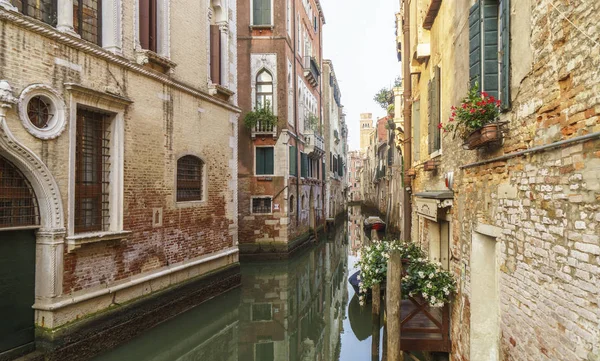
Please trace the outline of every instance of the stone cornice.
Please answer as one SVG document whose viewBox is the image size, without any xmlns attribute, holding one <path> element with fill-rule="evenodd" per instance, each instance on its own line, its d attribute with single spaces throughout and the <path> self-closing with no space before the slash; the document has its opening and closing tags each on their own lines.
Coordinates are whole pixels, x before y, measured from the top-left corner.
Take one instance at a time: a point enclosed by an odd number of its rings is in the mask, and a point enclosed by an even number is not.
<svg viewBox="0 0 600 361">
<path fill-rule="evenodd" d="M 220 100 L 203 91 L 184 83 L 172 79 L 167 76 L 145 68 L 127 59 L 112 53 L 98 46 L 81 39 L 63 33 L 48 25 L 32 18 L 0 8 L 0 21 L 8 21 L 20 27 L 72 48 L 95 56 L 101 59 L 123 67 L 127 69 L 173 87 L 174 88 L 234 112 L 240 113 L 241 109 L 236 106 Z"/>
</svg>

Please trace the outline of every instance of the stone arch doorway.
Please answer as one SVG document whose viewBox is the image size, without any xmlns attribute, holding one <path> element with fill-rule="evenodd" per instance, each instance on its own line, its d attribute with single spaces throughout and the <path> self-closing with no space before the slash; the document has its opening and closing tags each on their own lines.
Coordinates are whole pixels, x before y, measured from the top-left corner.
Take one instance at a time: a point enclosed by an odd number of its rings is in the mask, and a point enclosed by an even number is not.
<svg viewBox="0 0 600 361">
<path fill-rule="evenodd" d="M 39 226 L 39 214 L 37 200 L 29 183 L 20 171 L 10 162 L 0 155 L 0 295 L 0 321 L 0 353 L 25 347 L 34 341 L 34 311 L 32 307 L 35 301 L 35 231 Z"/>
<path fill-rule="evenodd" d="M 315 215 L 316 217 L 315 206 L 315 202 L 313 189 L 312 186 L 310 191 L 309 198 L 309 226 L 312 230 L 316 228 L 316 222 Z"/>
<path fill-rule="evenodd" d="M 28 240 L 21 241 L 34 249 L 33 253 L 26 251 L 24 257 L 33 257 L 33 261 L 27 260 L 23 262 L 33 262 L 33 270 L 28 270 L 34 274 L 33 289 L 28 286 L 28 307 L 30 311 L 33 305 L 34 312 L 45 311 L 53 312 L 52 302 L 54 298 L 62 294 L 63 259 L 65 227 L 61 194 L 55 179 L 43 161 L 33 152 L 14 137 L 7 124 L 6 117 L 8 112 L 16 102 L 9 84 L 5 81 L 0 81 L 0 156 L 4 164 L 3 178 L 7 176 L 6 170 L 10 168 L 11 175 L 18 174 L 17 181 L 5 181 L 11 188 L 15 182 L 27 185 L 21 188 L 27 191 L 29 201 L 22 201 L 16 203 L 18 211 L 14 210 L 13 200 L 9 202 L 5 200 L 4 211 L 0 211 L 8 218 L 9 208 L 12 218 L 22 216 L 21 221 L 33 216 L 37 222 L 29 225 L 23 224 L 18 224 L 11 226 L 0 226 L 2 230 L 0 240 L 15 243 L 15 239 L 33 239 L 33 247 Z M 10 343 L 0 343 L 0 354 L 5 347 L 14 350 L 13 344 L 18 342 L 14 341 Z M 35 318 L 27 316 L 29 320 L 24 329 L 35 326 Z M 35 212 L 25 211 L 31 208 L 31 202 L 35 202 Z M 21 351 L 26 347 L 34 344 L 30 343 L 15 348 Z M 0 191 L 3 196 L 8 191 Z M 6 232 L 20 232 L 10 234 Z M 27 330 L 22 332 L 27 335 Z"/>
</svg>

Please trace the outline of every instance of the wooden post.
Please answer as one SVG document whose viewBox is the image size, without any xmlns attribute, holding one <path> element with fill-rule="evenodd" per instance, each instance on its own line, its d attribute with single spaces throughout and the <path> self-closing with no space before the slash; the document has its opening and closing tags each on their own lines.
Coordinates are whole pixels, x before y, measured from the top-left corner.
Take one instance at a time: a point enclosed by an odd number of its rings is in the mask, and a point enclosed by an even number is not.
<svg viewBox="0 0 600 361">
<path fill-rule="evenodd" d="M 372 287 L 372 361 L 379 361 L 379 355 L 380 333 L 380 322 L 381 300 L 381 288 L 380 284 L 377 284 Z"/>
<path fill-rule="evenodd" d="M 401 290 L 402 270 L 402 263 L 400 251 L 392 251 L 388 262 L 386 294 L 387 330 L 387 345 L 383 346 L 387 348 L 387 361 L 403 361 L 404 359 L 401 349 L 401 312 L 402 294 Z"/>
<path fill-rule="evenodd" d="M 384 301 L 382 305 L 383 307 L 383 338 L 382 343 L 383 347 L 381 361 L 387 361 L 387 329 L 387 320 L 388 322 L 386 306 L 387 300 L 387 296 L 386 291 L 383 291 L 383 297 Z"/>
</svg>

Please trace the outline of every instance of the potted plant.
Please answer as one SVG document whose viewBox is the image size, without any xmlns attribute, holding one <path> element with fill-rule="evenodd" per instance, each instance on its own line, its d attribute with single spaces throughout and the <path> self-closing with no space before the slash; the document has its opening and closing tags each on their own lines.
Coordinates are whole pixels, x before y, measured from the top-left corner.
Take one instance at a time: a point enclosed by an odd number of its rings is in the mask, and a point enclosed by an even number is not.
<svg viewBox="0 0 600 361">
<path fill-rule="evenodd" d="M 439 161 L 436 159 L 430 159 L 424 163 L 424 171 L 433 171 L 437 169 L 439 164 Z"/>
<path fill-rule="evenodd" d="M 254 110 L 248 112 L 244 118 L 244 123 L 247 128 L 258 131 L 265 132 L 273 131 L 274 127 L 277 123 L 277 116 L 274 116 L 270 101 L 267 101 L 263 104 L 258 103 Z"/>
<path fill-rule="evenodd" d="M 498 130 L 498 124 L 497 120 L 501 101 L 485 92 L 479 92 L 477 82 L 469 91 L 467 96 L 463 99 L 459 107 L 452 106 L 452 112 L 447 124 L 438 126 L 445 132 L 452 132 L 454 136 L 459 136 L 463 138 L 464 142 L 463 147 L 466 149 L 475 149 L 500 140 L 501 134 Z"/>
</svg>

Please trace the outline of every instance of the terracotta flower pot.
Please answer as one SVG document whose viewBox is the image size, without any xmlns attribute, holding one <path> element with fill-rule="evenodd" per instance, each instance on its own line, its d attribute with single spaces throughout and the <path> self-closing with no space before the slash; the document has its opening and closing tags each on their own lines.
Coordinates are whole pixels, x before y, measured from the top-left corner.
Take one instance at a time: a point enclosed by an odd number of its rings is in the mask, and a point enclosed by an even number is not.
<svg viewBox="0 0 600 361">
<path fill-rule="evenodd" d="M 463 148 L 470 150 L 479 148 L 490 143 L 496 142 L 501 138 L 501 134 L 498 130 L 498 123 L 489 123 L 478 129 L 474 131 L 466 138 L 464 143 Z"/>
</svg>

